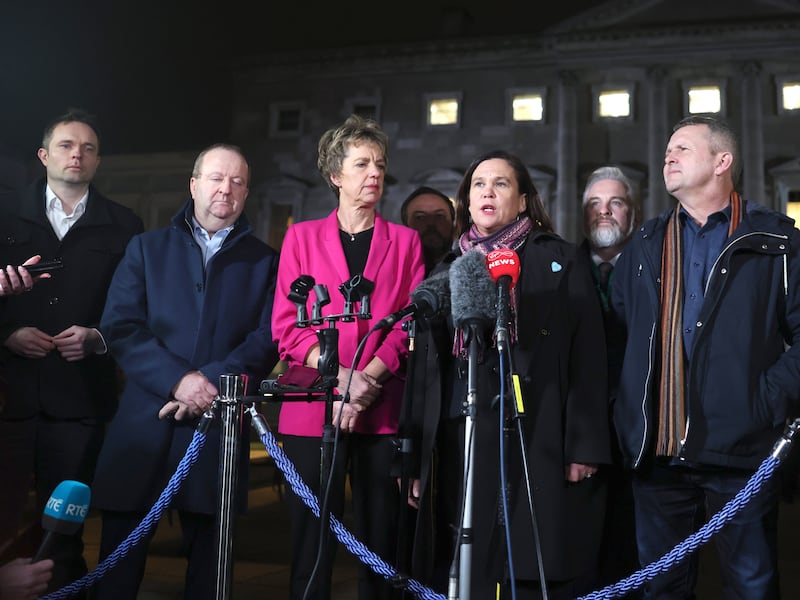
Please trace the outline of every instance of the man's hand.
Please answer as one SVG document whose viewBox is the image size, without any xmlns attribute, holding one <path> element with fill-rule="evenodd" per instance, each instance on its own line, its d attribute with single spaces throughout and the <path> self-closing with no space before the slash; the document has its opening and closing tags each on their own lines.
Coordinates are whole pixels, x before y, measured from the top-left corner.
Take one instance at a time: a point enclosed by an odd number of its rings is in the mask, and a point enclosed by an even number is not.
<svg viewBox="0 0 800 600">
<path fill-rule="evenodd" d="M 213 401 L 218 395 L 218 390 L 200 371 L 192 371 L 183 376 L 173 390 L 172 395 L 174 399 L 167 402 L 161 409 L 158 415 L 160 419 L 171 417 L 180 420 L 199 417 L 210 408 Z"/>
<path fill-rule="evenodd" d="M 18 355 L 28 358 L 42 358 L 55 348 L 54 339 L 50 336 L 37 328 L 33 327 L 22 327 L 13 332 L 5 341 L 5 345 L 9 350 Z"/>
<path fill-rule="evenodd" d="M 65 360 L 72 362 L 80 360 L 103 349 L 103 345 L 99 334 L 97 330 L 76 325 L 73 325 L 52 338 L 55 346 Z"/>
</svg>

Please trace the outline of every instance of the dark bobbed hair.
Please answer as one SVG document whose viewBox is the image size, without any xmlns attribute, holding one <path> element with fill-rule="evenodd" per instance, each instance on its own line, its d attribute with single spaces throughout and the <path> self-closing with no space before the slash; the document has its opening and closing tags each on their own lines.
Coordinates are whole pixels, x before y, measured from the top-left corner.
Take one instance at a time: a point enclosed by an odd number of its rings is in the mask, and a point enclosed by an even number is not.
<svg viewBox="0 0 800 600">
<path fill-rule="evenodd" d="M 80 122 L 90 127 L 94 132 L 98 140 L 98 150 L 99 152 L 100 135 L 96 117 L 83 109 L 73 108 L 69 108 L 67 112 L 52 119 L 45 127 L 43 134 L 41 147 L 47 150 L 52 139 L 53 133 L 57 126 L 65 123 Z"/>
<path fill-rule="evenodd" d="M 536 188 L 524 163 L 519 157 L 504 150 L 493 150 L 477 157 L 467 169 L 459 185 L 456 196 L 456 206 L 457 232 L 459 236 L 470 228 L 469 201 L 469 194 L 473 173 L 481 163 L 493 159 L 501 159 L 506 161 L 512 168 L 515 174 L 520 193 L 526 194 L 526 209 L 525 213 L 532 220 L 534 231 L 554 232 L 554 229 L 550 217 L 546 211 Z"/>
<path fill-rule="evenodd" d="M 437 189 L 427 186 L 420 186 L 410 193 L 408 197 L 403 201 L 400 211 L 402 224 L 408 226 L 408 205 L 416 198 L 424 194 L 431 194 L 440 197 L 447 205 L 451 214 L 451 221 L 455 221 L 455 208 L 453 203 L 447 195 Z"/>
</svg>

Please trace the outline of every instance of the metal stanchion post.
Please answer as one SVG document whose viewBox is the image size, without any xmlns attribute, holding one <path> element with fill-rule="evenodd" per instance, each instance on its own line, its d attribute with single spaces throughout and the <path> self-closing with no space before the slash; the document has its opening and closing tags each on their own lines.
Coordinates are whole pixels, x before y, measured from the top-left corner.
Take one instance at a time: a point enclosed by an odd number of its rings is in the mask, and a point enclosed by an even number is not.
<svg viewBox="0 0 800 600">
<path fill-rule="evenodd" d="M 246 383 L 247 379 L 245 375 L 225 374 L 219 378 L 220 438 L 220 454 L 218 484 L 218 502 L 216 543 L 217 553 L 216 592 L 215 599 L 226 600 L 231 597 L 233 578 L 233 521 L 242 431 L 244 406 L 242 400 L 245 394 Z"/>
</svg>

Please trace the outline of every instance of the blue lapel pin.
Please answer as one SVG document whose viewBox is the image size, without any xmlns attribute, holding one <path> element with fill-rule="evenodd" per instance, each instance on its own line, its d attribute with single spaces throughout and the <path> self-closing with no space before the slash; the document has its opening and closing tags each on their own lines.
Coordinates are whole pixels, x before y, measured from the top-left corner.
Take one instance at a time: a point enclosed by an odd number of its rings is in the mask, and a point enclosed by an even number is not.
<svg viewBox="0 0 800 600">
<path fill-rule="evenodd" d="M 551 262 L 551 269 L 554 273 L 558 272 L 562 270 L 562 265 L 555 261 Z"/>
</svg>

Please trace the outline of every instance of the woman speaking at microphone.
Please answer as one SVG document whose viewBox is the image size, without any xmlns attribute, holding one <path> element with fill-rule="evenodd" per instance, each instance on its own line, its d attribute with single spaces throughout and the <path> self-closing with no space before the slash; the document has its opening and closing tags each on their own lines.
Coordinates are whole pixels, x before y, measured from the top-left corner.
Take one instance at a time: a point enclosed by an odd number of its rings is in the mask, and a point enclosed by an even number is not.
<svg viewBox="0 0 800 600">
<path fill-rule="evenodd" d="M 417 231 L 385 221 L 375 209 L 382 198 L 387 164 L 388 138 L 375 121 L 353 116 L 321 137 L 318 148 L 318 169 L 339 202 L 327 218 L 296 223 L 288 229 L 281 251 L 271 328 L 283 360 L 292 366 L 318 367 L 320 347 L 314 327 L 296 327 L 297 305 L 288 299 L 293 282 L 303 274 L 328 287 L 330 303 L 322 307 L 322 317 L 342 314 L 345 304 L 338 287 L 358 275 L 375 284 L 370 296 L 371 318 L 336 322 L 339 333 L 338 392 L 349 395 L 349 404 L 333 403 L 332 421 L 339 425 L 340 434 L 333 471 L 335 475 L 329 506 L 332 513 L 340 517 L 343 511 L 345 469 L 350 478 L 356 537 L 390 564 L 395 564 L 397 515 L 400 501 L 396 480 L 390 476 L 403 389 L 402 373 L 407 352 L 407 336 L 398 323 L 388 331 L 381 329 L 369 335 L 359 359 L 355 355 L 360 342 L 381 318 L 403 308 L 424 275 L 423 255 Z M 331 569 L 337 542 L 334 536 L 327 545 L 329 551 L 317 561 L 320 536 L 319 521 L 291 490 L 286 493 L 293 541 L 290 589 L 291 600 L 330 599 Z M 320 490 L 320 446 L 325 420 L 325 401 L 283 402 L 278 421 L 284 449 L 304 480 L 321 500 L 324 490 Z M 359 575 L 359 599 L 365 600 L 389 599 L 393 591 L 390 584 L 362 565 Z M 313 293 L 306 310 L 313 316 Z"/>
<path fill-rule="evenodd" d="M 525 165 L 519 158 L 505 151 L 494 151 L 478 157 L 467 170 L 457 191 L 458 255 L 476 250 L 486 255 L 501 248 L 515 251 L 521 267 L 518 281 L 510 291 L 509 345 L 514 371 L 519 375 L 524 414 L 517 422 L 521 424 L 549 599 L 573 598 L 586 590 L 596 561 L 604 510 L 605 489 L 601 477 L 594 477 L 601 464 L 610 462 L 603 320 L 588 269 L 577 255 L 577 247 L 556 235 Z M 519 599 L 540 597 L 540 574 L 524 473 L 522 467 L 520 437 L 514 429 L 507 438 L 506 453 L 509 524 L 515 581 L 508 581 L 506 534 L 501 519 L 499 429 L 500 360 L 491 332 L 495 321 L 491 322 L 480 352 L 477 381 L 472 508 L 473 530 L 470 589 L 475 600 L 494 599 L 499 584 L 506 599 L 513 584 Z M 439 426 L 424 425 L 427 431 L 439 431 L 436 447 L 439 481 L 417 483 L 425 501 L 439 498 L 438 512 L 451 531 L 457 531 L 463 497 L 461 477 L 464 453 L 462 408 L 467 396 L 468 358 L 459 332 L 453 332 L 454 351 L 439 354 L 443 361 L 440 370 L 447 381 L 426 390 L 425 403 L 441 401 Z M 454 320 L 462 299 L 456 298 L 456 278 L 475 279 L 470 272 L 457 272 L 457 256 L 439 266 L 449 263 Z M 452 560 L 455 548 L 439 541 L 433 563 L 441 586 L 444 562 Z M 506 396 L 504 415 L 509 416 L 514 408 Z M 490 292 L 496 296 L 494 284 L 489 280 Z"/>
</svg>

